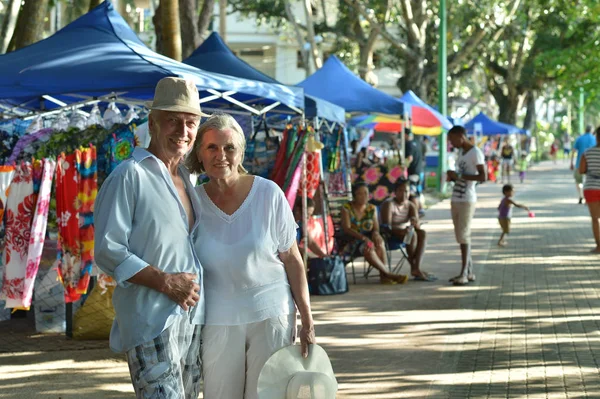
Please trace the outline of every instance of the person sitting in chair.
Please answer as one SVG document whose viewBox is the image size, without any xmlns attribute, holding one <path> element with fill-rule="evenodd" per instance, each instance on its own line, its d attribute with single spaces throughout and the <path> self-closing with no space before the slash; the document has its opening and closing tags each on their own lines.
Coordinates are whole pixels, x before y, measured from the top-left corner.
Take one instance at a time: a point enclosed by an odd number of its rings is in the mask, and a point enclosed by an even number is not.
<svg viewBox="0 0 600 399">
<path fill-rule="evenodd" d="M 408 276 L 390 273 L 387 269 L 387 259 L 385 245 L 383 239 L 379 233 L 379 227 L 377 210 L 374 205 L 369 203 L 369 191 L 367 186 L 363 183 L 357 183 L 352 188 L 353 200 L 343 205 L 341 212 L 341 224 L 343 233 L 352 240 L 343 251 L 354 255 L 363 256 L 369 264 L 380 272 L 380 277 L 381 283 L 388 284 L 404 283 L 408 280 Z"/>
<path fill-rule="evenodd" d="M 409 262 L 411 266 L 411 275 L 418 281 L 436 281 L 434 276 L 423 271 L 420 268 L 426 245 L 426 232 L 421 229 L 417 207 L 413 202 L 409 201 L 409 181 L 401 179 L 396 183 L 395 190 L 395 197 L 385 201 L 382 205 L 382 230 L 385 229 L 390 234 L 391 238 L 403 243 L 407 234 L 412 236 L 406 247 Z M 409 232 L 414 228 L 414 233 Z"/>
<path fill-rule="evenodd" d="M 329 253 L 333 250 L 334 242 L 334 232 L 333 221 L 329 215 L 328 220 L 329 240 L 328 245 L 325 245 L 326 241 L 323 224 L 313 216 L 315 208 L 314 202 L 311 198 L 307 198 L 307 213 L 308 219 L 307 228 L 308 238 L 307 236 L 308 258 L 322 258 L 327 257 Z M 302 210 L 302 198 L 298 198 L 294 205 L 293 212 L 296 222 L 299 227 L 297 231 L 297 240 L 300 252 L 303 256 L 305 250 L 303 241 Z"/>
</svg>

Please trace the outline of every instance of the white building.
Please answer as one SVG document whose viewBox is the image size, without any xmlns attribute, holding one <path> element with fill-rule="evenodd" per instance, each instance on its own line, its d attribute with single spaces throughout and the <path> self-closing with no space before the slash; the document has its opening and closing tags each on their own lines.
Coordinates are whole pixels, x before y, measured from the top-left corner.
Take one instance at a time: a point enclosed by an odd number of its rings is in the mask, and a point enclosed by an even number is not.
<svg viewBox="0 0 600 399">
<path fill-rule="evenodd" d="M 259 70 L 285 84 L 296 84 L 306 78 L 306 72 L 301 66 L 301 52 L 292 28 L 283 28 L 278 31 L 268 25 L 259 25 L 255 19 L 246 18 L 238 13 L 227 15 L 226 22 L 225 39 L 228 46 L 241 58 Z M 396 82 L 400 75 L 395 71 L 386 68 L 373 71 L 378 77 L 377 88 L 394 96 L 400 96 L 401 92 L 396 86 Z M 306 21 L 303 6 L 301 1 L 292 2 L 294 16 L 302 25 Z M 328 5 L 328 19 L 332 25 L 336 16 L 337 0 L 329 0 Z M 217 3 L 215 9 L 213 30 L 219 32 L 219 8 Z M 317 12 L 316 19 L 322 17 Z"/>
</svg>

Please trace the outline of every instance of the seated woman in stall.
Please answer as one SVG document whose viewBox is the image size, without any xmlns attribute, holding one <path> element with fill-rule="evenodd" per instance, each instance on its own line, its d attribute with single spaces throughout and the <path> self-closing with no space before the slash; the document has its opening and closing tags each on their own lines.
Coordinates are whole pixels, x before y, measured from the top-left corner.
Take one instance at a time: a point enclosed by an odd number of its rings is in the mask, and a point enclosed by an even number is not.
<svg viewBox="0 0 600 399">
<path fill-rule="evenodd" d="M 334 246 L 334 228 L 331 216 L 327 216 L 328 241 L 326 238 L 323 218 L 319 216 L 314 216 L 315 206 L 314 202 L 311 198 L 307 198 L 307 213 L 308 217 L 307 226 L 307 243 L 308 251 L 307 256 L 310 258 L 323 258 L 331 254 Z M 303 256 L 305 251 L 303 236 L 304 232 L 302 222 L 302 198 L 298 198 L 294 205 L 293 212 L 296 222 L 299 227 L 297 231 L 297 240 L 300 252 Z"/>
<path fill-rule="evenodd" d="M 388 271 L 386 251 L 383 239 L 379 233 L 379 226 L 377 209 L 374 205 L 369 203 L 369 191 L 367 186 L 363 183 L 357 183 L 352 188 L 353 200 L 343 205 L 341 212 L 341 224 L 343 232 L 350 240 L 343 251 L 354 256 L 363 256 L 369 264 L 380 272 L 380 281 L 384 284 L 389 284 L 404 283 L 408 280 L 408 276 L 399 274 L 393 274 Z"/>
<path fill-rule="evenodd" d="M 426 246 L 426 232 L 421 229 L 418 212 L 416 205 L 409 200 L 409 181 L 401 179 L 396 183 L 395 190 L 395 196 L 384 202 L 381 207 L 382 219 L 382 231 L 386 231 L 390 234 L 391 238 L 400 242 L 405 242 L 408 240 L 406 247 L 409 262 L 411 266 L 411 275 L 418 281 L 436 281 L 434 276 L 421 270 L 421 265 Z"/>
</svg>

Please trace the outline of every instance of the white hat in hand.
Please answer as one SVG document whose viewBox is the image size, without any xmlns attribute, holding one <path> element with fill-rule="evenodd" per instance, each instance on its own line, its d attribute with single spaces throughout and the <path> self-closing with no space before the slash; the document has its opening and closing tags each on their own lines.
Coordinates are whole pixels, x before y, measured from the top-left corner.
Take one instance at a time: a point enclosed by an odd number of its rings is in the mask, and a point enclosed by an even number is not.
<svg viewBox="0 0 600 399">
<path fill-rule="evenodd" d="M 271 356 L 265 364 L 259 376 L 258 383 L 258 399 L 335 399 L 337 390 L 337 382 L 329 359 L 325 351 L 318 344 L 310 344 L 309 349 L 309 355 L 306 359 L 302 358 L 300 345 L 292 345 L 281 349 Z"/>
</svg>

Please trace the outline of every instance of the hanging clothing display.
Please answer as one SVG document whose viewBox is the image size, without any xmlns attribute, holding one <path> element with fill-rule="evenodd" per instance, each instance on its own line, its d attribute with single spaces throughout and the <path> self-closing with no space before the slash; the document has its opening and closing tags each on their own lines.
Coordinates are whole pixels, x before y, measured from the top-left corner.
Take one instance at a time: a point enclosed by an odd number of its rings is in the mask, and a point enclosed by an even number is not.
<svg viewBox="0 0 600 399">
<path fill-rule="evenodd" d="M 8 195 L 9 187 L 13 177 L 15 168 L 14 166 L 2 165 L 0 168 L 0 227 L 2 224 L 3 217 L 6 206 L 6 202 Z"/>
<path fill-rule="evenodd" d="M 6 308 L 30 309 L 34 284 L 40 261 L 44 244 L 55 162 L 51 160 L 34 160 L 32 164 L 23 164 L 19 166 L 11 187 L 10 203 L 7 214 L 7 242 L 5 252 L 6 267 L 4 276 L 7 289 L 2 291 L 2 296 L 6 301 Z M 16 207 L 16 214 L 13 210 L 15 207 L 12 198 L 16 201 L 21 201 Z"/>
<path fill-rule="evenodd" d="M 42 161 L 43 167 L 41 177 L 39 180 L 39 190 L 35 190 L 37 178 L 34 178 L 34 190 L 37 192 L 36 208 L 32 223 L 30 239 L 28 252 L 23 295 L 21 307 L 28 308 L 31 306 L 32 295 L 35 281 L 40 263 L 45 239 L 48 216 L 51 194 L 52 182 L 56 164 L 54 160 L 46 159 Z M 40 168 L 34 167 L 34 175 Z"/>
<path fill-rule="evenodd" d="M 59 229 L 58 252 L 58 272 L 65 288 L 65 303 L 73 302 L 79 299 L 81 295 L 86 293 L 92 271 L 93 261 L 94 230 L 93 223 L 93 206 L 97 193 L 97 171 L 96 148 L 92 147 L 78 150 L 68 155 L 61 154 L 57 160 L 56 175 L 56 193 L 57 217 Z"/>
<path fill-rule="evenodd" d="M 33 143 L 40 141 L 40 145 L 48 140 L 50 135 L 55 131 L 49 128 L 44 129 L 32 133 L 21 136 L 15 146 L 13 147 L 12 152 L 7 162 L 10 164 L 15 163 L 21 158 L 22 154 L 25 158 L 32 156 L 34 151 Z"/>
<path fill-rule="evenodd" d="M 140 144 L 138 138 L 134 132 L 140 124 L 146 123 L 147 118 L 142 119 L 137 119 L 126 125 L 118 125 L 105 139 L 98 151 L 97 163 L 98 171 L 98 182 L 100 186 L 105 178 L 123 161 L 130 157 L 134 148 Z"/>
<path fill-rule="evenodd" d="M 36 201 L 33 180 L 33 167 L 31 163 L 23 163 L 16 166 L 7 201 L 5 214 L 6 220 L 5 246 L 3 254 L 4 270 L 2 288 L 0 292 L 0 299 L 5 299 L 7 308 L 22 307 L 22 294 L 24 290 L 25 276 L 31 232 L 31 227 L 34 214 Z"/>
<path fill-rule="evenodd" d="M 320 154 L 317 152 L 306 152 L 306 167 L 307 171 L 306 180 L 307 197 L 312 199 L 314 196 L 319 186 L 320 180 L 320 176 L 321 172 L 319 162 L 320 158 Z"/>
<path fill-rule="evenodd" d="M 20 136 L 13 132 L 9 132 L 5 130 L 0 130 L 0 165 L 11 164 L 8 160 L 11 154 L 13 148 L 18 141 Z"/>
</svg>

